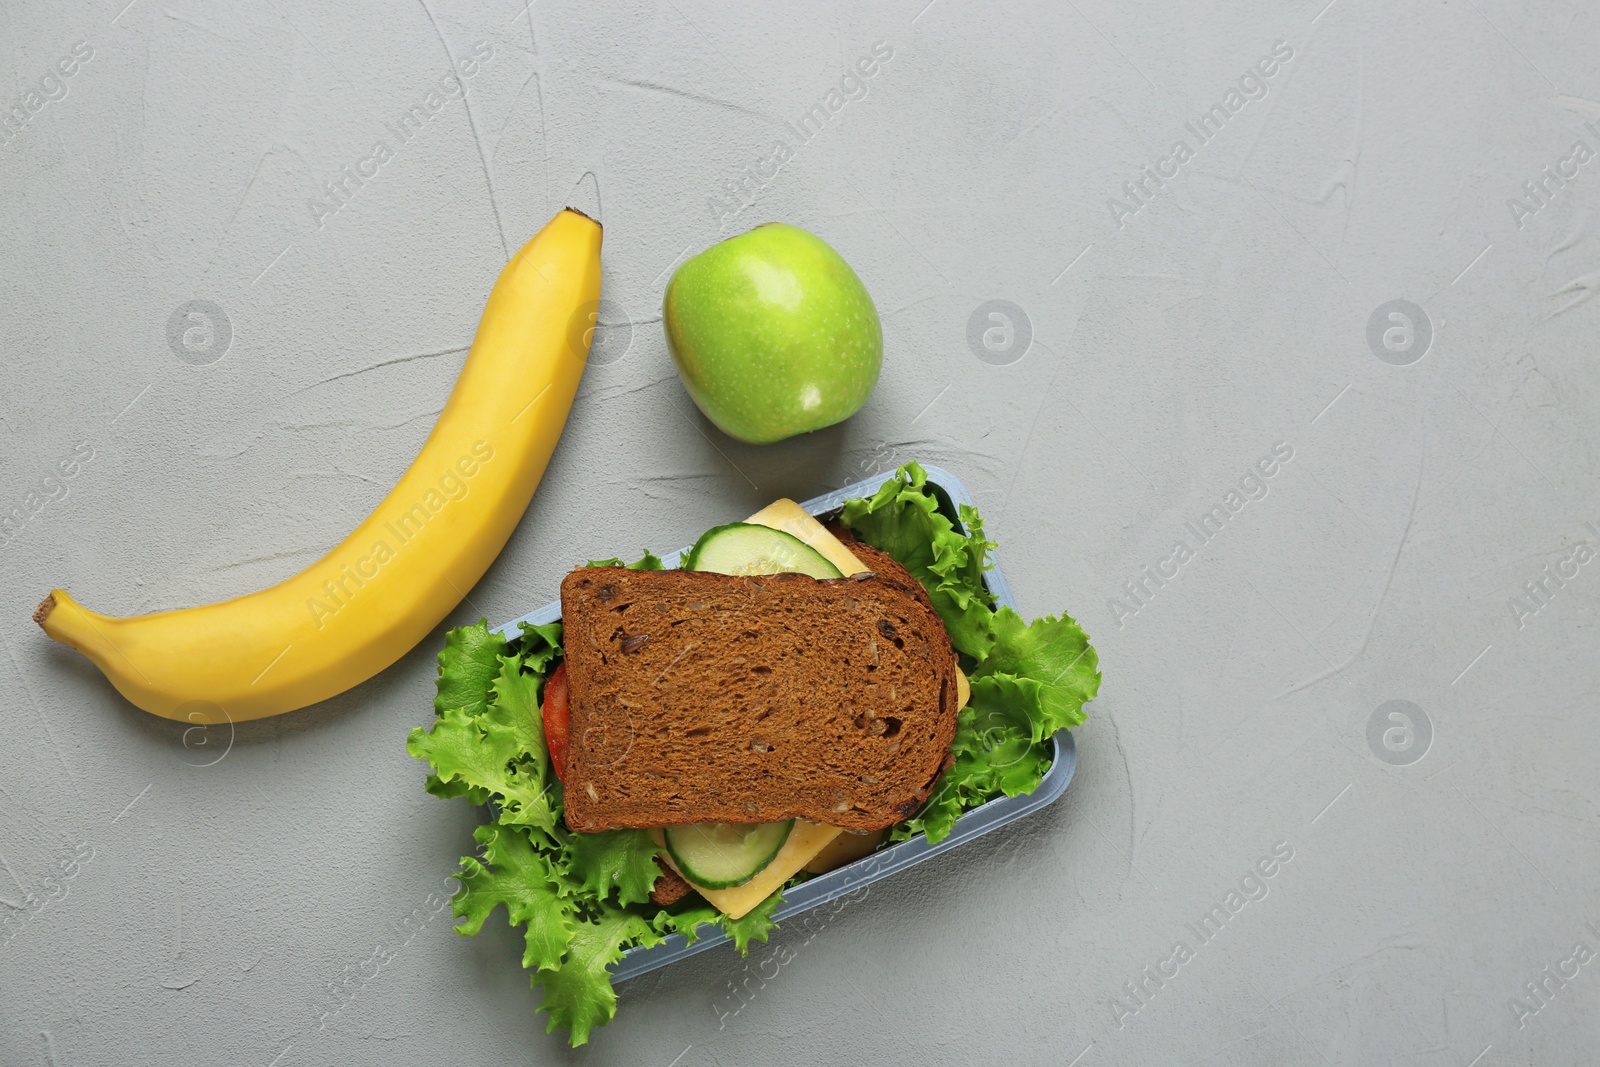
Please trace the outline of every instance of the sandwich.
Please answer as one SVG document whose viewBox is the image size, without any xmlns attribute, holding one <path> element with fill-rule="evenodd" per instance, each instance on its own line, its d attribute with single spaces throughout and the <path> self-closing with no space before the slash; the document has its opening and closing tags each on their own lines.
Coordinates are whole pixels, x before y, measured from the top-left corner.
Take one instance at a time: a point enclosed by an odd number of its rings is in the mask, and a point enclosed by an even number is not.
<svg viewBox="0 0 1600 1067">
<path fill-rule="evenodd" d="M 523 962 L 545 994 L 539 1008 L 578 1045 L 616 1012 L 607 967 L 626 951 L 678 933 L 693 941 L 707 923 L 719 923 L 741 952 L 766 939 L 785 888 L 902 839 L 945 837 L 962 813 L 999 796 L 1031 792 L 1050 765 L 1049 735 L 1079 723 L 1099 684 L 1096 654 L 1068 615 L 1026 621 L 996 602 L 982 579 L 991 549 L 977 512 L 963 506 L 954 522 L 915 463 L 902 466 L 874 495 L 848 501 L 826 526 L 788 499 L 703 535 L 671 570 L 650 553 L 631 565 L 614 558 L 575 568 L 561 582 L 561 619 L 506 639 L 481 623 L 446 636 L 432 728 L 413 730 L 407 750 L 430 764 L 429 792 L 488 805 L 494 818 L 475 832 L 481 853 L 463 859 L 454 907 L 460 933 L 476 934 L 496 906 L 526 930 Z"/>
<path fill-rule="evenodd" d="M 851 851 L 840 847 L 821 863 L 815 861 L 845 830 L 861 836 L 887 830 L 922 808 L 950 760 L 964 680 L 944 626 L 922 586 L 893 558 L 875 553 L 872 567 L 791 501 L 779 501 L 747 522 L 717 528 L 695 545 L 681 570 L 636 570 L 611 566 L 577 568 L 561 583 L 569 742 L 557 772 L 565 787 L 564 821 L 570 830 L 659 829 L 665 873 L 655 892 L 659 900 L 696 890 L 729 918 L 740 919 L 804 866 L 819 874 Z"/>
</svg>

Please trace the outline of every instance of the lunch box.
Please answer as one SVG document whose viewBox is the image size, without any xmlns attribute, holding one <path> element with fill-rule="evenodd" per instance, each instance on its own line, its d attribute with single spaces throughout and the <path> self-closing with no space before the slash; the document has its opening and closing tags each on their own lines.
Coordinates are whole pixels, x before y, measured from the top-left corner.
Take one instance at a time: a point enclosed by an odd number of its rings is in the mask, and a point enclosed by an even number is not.
<svg viewBox="0 0 1600 1067">
<path fill-rule="evenodd" d="M 1051 738 L 1052 762 L 1032 794 L 994 799 L 960 816 L 950 834 L 934 845 L 920 836 L 882 848 L 867 856 L 788 889 L 774 916 L 781 930 L 786 921 L 911 866 L 958 847 L 982 835 L 1052 803 L 1065 791 L 1075 771 L 1075 745 L 1069 730 L 1060 730 Z M 634 977 L 730 941 L 719 924 L 706 924 L 693 944 L 682 934 L 669 935 L 661 945 L 631 947 L 611 968 L 613 982 Z M 895 472 L 889 471 L 802 503 L 804 510 L 819 518 L 832 517 L 847 499 L 872 496 Z M 942 468 L 925 466 L 929 486 L 934 490 L 942 512 L 960 529 L 958 505 L 976 505 L 960 481 Z M 497 628 L 507 639 L 519 636 L 519 623 L 542 624 L 560 619 L 560 600 Z M 985 576 L 986 585 L 999 604 L 1017 608 L 997 560 Z M 684 549 L 661 557 L 666 567 L 676 567 Z"/>
</svg>

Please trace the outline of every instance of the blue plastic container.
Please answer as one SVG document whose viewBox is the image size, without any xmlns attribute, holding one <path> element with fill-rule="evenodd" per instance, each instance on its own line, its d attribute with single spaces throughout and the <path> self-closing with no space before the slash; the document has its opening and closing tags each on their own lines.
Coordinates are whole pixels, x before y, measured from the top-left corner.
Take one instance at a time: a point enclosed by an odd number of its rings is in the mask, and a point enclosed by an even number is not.
<svg viewBox="0 0 1600 1067">
<path fill-rule="evenodd" d="M 774 916 L 781 927 L 785 921 L 922 861 L 958 847 L 990 831 L 1050 804 L 1063 793 L 1075 772 L 1075 745 L 1069 731 L 1061 730 L 1053 736 L 1053 760 L 1037 789 L 1029 795 L 995 799 L 962 815 L 949 835 L 934 845 L 921 836 L 898 843 L 789 889 Z M 719 926 L 704 926 L 701 938 L 690 945 L 683 935 L 671 935 L 659 946 L 630 948 L 611 968 L 614 982 L 633 977 L 729 942 Z M 889 471 L 805 502 L 802 507 L 814 516 L 829 516 L 838 511 L 847 499 L 871 495 L 894 474 Z M 958 504 L 976 505 L 960 481 L 946 470 L 925 466 L 929 485 L 934 488 L 943 512 L 960 529 Z M 518 636 L 520 622 L 543 624 L 560 619 L 560 602 L 555 602 L 498 628 L 507 638 Z M 987 587 L 1000 605 L 1016 606 L 998 561 L 985 575 Z M 675 567 L 684 549 L 661 557 L 666 567 Z"/>
</svg>

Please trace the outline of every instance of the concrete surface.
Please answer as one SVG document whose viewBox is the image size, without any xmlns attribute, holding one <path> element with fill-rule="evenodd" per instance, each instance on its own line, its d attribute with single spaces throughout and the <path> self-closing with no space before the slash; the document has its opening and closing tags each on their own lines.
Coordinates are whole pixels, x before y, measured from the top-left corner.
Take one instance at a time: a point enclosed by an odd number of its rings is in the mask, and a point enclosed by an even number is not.
<svg viewBox="0 0 1600 1067">
<path fill-rule="evenodd" d="M 704 3 L 420 0 L 416 5 L 17 0 L 0 15 L 8 98 L 28 120 L 0 144 L 1 281 L 0 506 L 25 512 L 0 548 L 4 769 L 0 795 L 0 1060 L 7 1064 L 973 1064 L 1393 1064 L 1446 1067 L 1593 1063 L 1600 1004 L 1596 678 L 1597 392 L 1600 13 L 1579 3 L 1006 4 L 935 0 L 779 14 Z M 609 328 L 546 480 L 506 553 L 450 620 L 506 619 L 550 599 L 564 570 L 586 557 L 676 546 L 779 495 L 804 496 L 915 457 L 955 470 L 980 500 L 1024 608 L 1074 613 L 1093 634 L 1105 670 L 1070 793 L 1048 812 L 883 884 L 819 930 L 782 932 L 745 962 L 721 950 L 624 986 L 618 1018 L 577 1054 L 546 1034 L 504 923 L 460 939 L 439 903 L 476 815 L 425 795 L 405 733 L 429 718 L 437 633 L 375 680 L 322 706 L 220 735 L 191 734 L 123 703 L 87 662 L 45 640 L 27 616 L 52 585 L 116 614 L 188 605 L 249 591 L 296 571 L 353 528 L 411 461 L 452 383 L 493 277 L 515 247 L 570 198 L 603 212 Z M 766 449 L 733 444 L 696 414 L 671 370 L 658 321 L 662 287 L 678 259 L 767 218 L 812 228 L 856 266 L 881 308 L 888 356 L 877 393 L 846 425 Z M 409 139 L 389 128 L 478 49 L 471 75 Z M 892 54 L 868 77 L 843 78 L 876 46 Z M 326 188 L 349 165 L 369 175 L 339 198 Z M 1216 505 L 1220 534 L 1191 529 Z"/>
</svg>

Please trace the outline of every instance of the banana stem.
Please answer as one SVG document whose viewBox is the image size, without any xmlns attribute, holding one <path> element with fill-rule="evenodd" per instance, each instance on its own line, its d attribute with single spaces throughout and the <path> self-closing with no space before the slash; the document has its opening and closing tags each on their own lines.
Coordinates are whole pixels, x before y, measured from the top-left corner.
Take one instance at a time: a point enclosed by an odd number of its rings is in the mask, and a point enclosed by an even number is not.
<svg viewBox="0 0 1600 1067">
<path fill-rule="evenodd" d="M 100 658 L 90 652 L 105 642 L 99 637 L 88 612 L 74 601 L 65 591 L 57 589 L 51 592 L 39 605 L 32 616 L 34 620 L 50 638 L 87 655 L 98 663 Z"/>
</svg>

